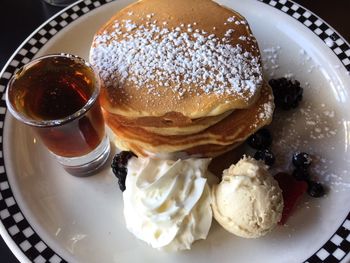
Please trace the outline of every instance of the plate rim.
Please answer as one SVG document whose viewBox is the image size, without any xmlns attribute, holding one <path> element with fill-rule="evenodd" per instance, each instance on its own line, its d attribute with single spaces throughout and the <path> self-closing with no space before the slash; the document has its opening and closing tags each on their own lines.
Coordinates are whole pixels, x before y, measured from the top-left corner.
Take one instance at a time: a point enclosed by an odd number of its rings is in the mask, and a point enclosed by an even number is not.
<svg viewBox="0 0 350 263">
<path fill-rule="evenodd" d="M 44 242 L 32 227 L 24 216 L 11 189 L 11 186 L 7 177 L 4 156 L 3 142 L 1 139 L 0 144 L 0 233 L 7 245 L 20 262 L 29 262 L 41 257 L 44 260 L 52 262 L 68 262 Z M 51 38 L 71 23 L 98 8 L 112 2 L 117 0 L 79 0 L 63 9 L 53 16 L 48 19 L 33 31 L 19 46 L 7 61 L 0 73 L 0 94 L 3 95 L 5 91 L 7 82 L 18 68 L 30 61 Z M 324 42 L 327 47 L 332 50 L 348 73 L 350 73 L 350 44 L 329 24 L 310 10 L 299 4 L 291 0 L 255 0 L 278 10 L 293 18 L 302 24 Z M 315 252 L 307 259 L 303 262 L 322 262 L 326 259 L 332 262 L 341 262 L 350 252 L 350 243 L 346 239 L 350 234 L 350 211 L 337 230 L 320 249 Z M 5 122 L 5 117 L 7 110 L 4 95 L 0 101 L 0 138 L 2 138 Z M 338 258 L 332 254 L 340 250 L 342 256 Z M 336 237 L 338 241 L 334 243 L 333 240 Z M 343 240 L 339 243 L 339 237 Z"/>
</svg>

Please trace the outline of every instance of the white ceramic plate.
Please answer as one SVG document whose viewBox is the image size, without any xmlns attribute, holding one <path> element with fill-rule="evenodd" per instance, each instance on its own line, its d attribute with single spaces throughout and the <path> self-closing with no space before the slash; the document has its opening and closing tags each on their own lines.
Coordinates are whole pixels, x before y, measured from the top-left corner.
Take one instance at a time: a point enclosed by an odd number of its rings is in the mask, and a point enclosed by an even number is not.
<svg viewBox="0 0 350 263">
<path fill-rule="evenodd" d="M 122 196 L 116 185 L 116 180 L 107 166 L 100 174 L 87 178 L 76 178 L 65 173 L 49 155 L 30 130 L 17 122 L 6 111 L 4 99 L 0 101 L 0 123 L 2 138 L 0 161 L 0 231 L 7 244 L 21 261 L 47 262 L 192 262 L 331 262 L 348 261 L 350 248 L 350 216 L 349 212 L 350 194 L 350 113 L 349 108 L 350 92 L 350 52 L 349 45 L 327 24 L 310 12 L 290 1 L 222 0 L 221 3 L 242 13 L 248 20 L 259 43 L 265 63 L 267 78 L 287 75 L 299 79 L 305 89 L 303 102 L 298 110 L 277 114 L 272 129 L 274 133 L 274 150 L 278 155 L 277 167 L 289 170 L 290 156 L 294 150 L 304 150 L 315 156 L 312 172 L 328 189 L 326 197 L 319 199 L 304 197 L 285 227 L 278 227 L 268 236 L 253 241 L 232 236 L 214 223 L 207 240 L 196 242 L 191 251 L 169 254 L 155 250 L 135 238 L 126 230 L 122 210 Z M 87 58 L 89 48 L 94 32 L 114 13 L 132 1 L 120 0 L 113 2 L 87 0 L 70 6 L 48 21 L 32 34 L 18 49 L 2 71 L 0 86 L 1 93 L 14 71 L 35 56 L 59 52 L 68 52 Z"/>
</svg>

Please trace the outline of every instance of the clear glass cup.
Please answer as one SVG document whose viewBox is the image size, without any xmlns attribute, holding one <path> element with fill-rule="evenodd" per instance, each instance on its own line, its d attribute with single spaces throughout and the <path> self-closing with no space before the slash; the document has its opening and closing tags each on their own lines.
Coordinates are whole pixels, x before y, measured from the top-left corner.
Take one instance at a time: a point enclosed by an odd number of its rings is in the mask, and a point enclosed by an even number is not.
<svg viewBox="0 0 350 263">
<path fill-rule="evenodd" d="M 107 160 L 110 152 L 110 143 L 105 131 L 105 126 L 99 102 L 100 81 L 93 69 L 84 59 L 68 54 L 54 54 L 41 57 L 33 60 L 21 68 L 9 81 L 6 92 L 6 102 L 9 111 L 16 119 L 32 127 L 53 156 L 61 163 L 67 172 L 77 176 L 84 176 L 91 175 L 101 167 Z"/>
<path fill-rule="evenodd" d="M 67 6 L 77 1 L 78 0 L 44 0 L 44 2 L 45 2 L 52 5 L 56 6 L 60 6 L 62 7 Z"/>
</svg>

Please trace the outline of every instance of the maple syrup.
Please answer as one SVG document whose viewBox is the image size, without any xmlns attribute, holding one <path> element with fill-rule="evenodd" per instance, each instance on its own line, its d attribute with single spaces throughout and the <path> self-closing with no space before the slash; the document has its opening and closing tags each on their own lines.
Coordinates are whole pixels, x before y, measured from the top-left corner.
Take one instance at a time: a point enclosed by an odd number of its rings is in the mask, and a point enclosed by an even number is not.
<svg viewBox="0 0 350 263">
<path fill-rule="evenodd" d="M 91 67 L 81 59 L 74 56 L 64 54 L 48 56 L 43 59 L 39 59 L 32 62 L 18 71 L 9 85 L 7 98 L 14 110 L 15 117 L 28 124 L 34 127 L 34 128 L 50 151 L 59 156 L 66 157 L 76 157 L 86 155 L 97 147 L 101 142 L 105 135 L 105 131 L 103 118 L 98 98 L 99 87 L 99 83 Z"/>
</svg>

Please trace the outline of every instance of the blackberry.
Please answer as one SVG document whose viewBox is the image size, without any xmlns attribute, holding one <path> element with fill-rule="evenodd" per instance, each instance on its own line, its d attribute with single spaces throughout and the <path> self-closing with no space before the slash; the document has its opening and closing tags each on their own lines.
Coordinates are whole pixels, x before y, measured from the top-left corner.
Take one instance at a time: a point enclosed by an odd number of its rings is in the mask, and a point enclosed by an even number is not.
<svg viewBox="0 0 350 263">
<path fill-rule="evenodd" d="M 309 182 L 308 180 L 308 187 L 307 191 L 309 195 L 316 198 L 321 197 L 325 194 L 325 191 L 322 185 L 322 184 L 310 180 Z"/>
<path fill-rule="evenodd" d="M 293 153 L 292 161 L 293 165 L 297 168 L 302 168 L 306 169 L 307 168 L 311 165 L 312 159 L 308 153 L 302 152 L 298 152 L 294 154 Z"/>
<path fill-rule="evenodd" d="M 276 107 L 286 110 L 287 110 L 298 107 L 299 103 L 302 99 L 303 93 L 303 89 L 304 88 L 300 87 L 300 82 L 296 80 L 292 81 L 285 78 L 281 78 L 277 79 L 270 79 L 269 83 L 273 91 L 274 96 L 274 100 Z"/>
<path fill-rule="evenodd" d="M 307 170 L 308 169 L 302 168 L 296 168 L 295 170 L 294 168 L 293 174 L 292 174 L 295 179 L 299 181 L 307 181 L 309 178 L 309 174 Z"/>
<path fill-rule="evenodd" d="M 126 151 L 119 152 L 121 153 L 115 155 L 112 162 L 111 167 L 114 174 L 118 179 L 118 184 L 121 191 L 123 191 L 126 189 L 125 186 L 125 182 L 127 174 L 127 166 L 126 168 L 129 159 L 134 156 L 135 156 L 132 152 Z"/>
<path fill-rule="evenodd" d="M 254 158 L 257 160 L 263 160 L 266 165 L 271 166 L 273 165 L 275 161 L 275 157 L 273 153 L 268 149 L 262 149 L 264 150 L 259 150 L 255 153 Z"/>
<path fill-rule="evenodd" d="M 262 149 L 268 148 L 271 145 L 272 141 L 272 136 L 268 129 L 264 128 L 259 130 L 258 131 L 249 137 L 247 141 L 248 145 L 255 149 L 261 150 Z"/>
</svg>

